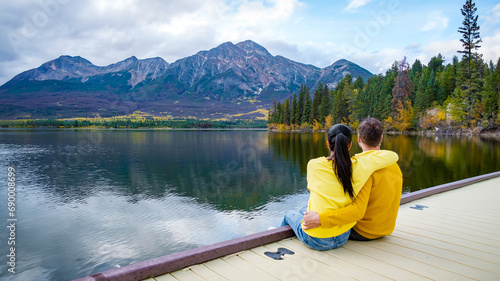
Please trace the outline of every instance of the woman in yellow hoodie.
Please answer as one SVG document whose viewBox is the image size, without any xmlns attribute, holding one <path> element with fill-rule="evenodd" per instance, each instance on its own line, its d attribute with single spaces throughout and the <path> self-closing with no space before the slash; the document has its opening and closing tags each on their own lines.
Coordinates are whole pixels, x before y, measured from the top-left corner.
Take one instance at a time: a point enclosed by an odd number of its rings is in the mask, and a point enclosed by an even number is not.
<svg viewBox="0 0 500 281">
<path fill-rule="evenodd" d="M 352 143 L 352 133 L 349 127 L 342 124 L 337 124 L 328 129 L 328 144 L 331 155 L 310 160 L 307 167 L 307 187 L 310 192 L 309 202 L 307 206 L 298 211 L 287 211 L 281 226 L 290 225 L 298 238 L 309 247 L 316 250 L 327 250 L 341 247 L 347 242 L 350 233 L 350 229 L 354 226 L 355 222 L 349 224 L 330 227 L 320 227 L 304 230 L 302 224 L 305 211 L 313 211 L 320 213 L 333 209 L 337 209 L 349 205 L 374 171 L 384 168 L 397 162 L 399 156 L 392 151 L 382 150 L 373 150 L 357 154 L 351 158 L 349 153 Z"/>
</svg>

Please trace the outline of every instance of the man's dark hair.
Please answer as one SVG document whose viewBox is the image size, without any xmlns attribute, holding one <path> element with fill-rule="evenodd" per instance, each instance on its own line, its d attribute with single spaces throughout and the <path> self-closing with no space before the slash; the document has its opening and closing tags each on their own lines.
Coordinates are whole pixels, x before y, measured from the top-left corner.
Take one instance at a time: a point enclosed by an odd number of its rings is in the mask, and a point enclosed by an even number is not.
<svg viewBox="0 0 500 281">
<path fill-rule="evenodd" d="M 361 123 L 358 128 L 358 132 L 361 139 L 363 143 L 364 143 L 370 147 L 375 147 L 380 145 L 380 141 L 382 136 L 383 131 L 383 127 L 382 123 L 378 119 L 370 117 L 366 117 Z"/>
</svg>

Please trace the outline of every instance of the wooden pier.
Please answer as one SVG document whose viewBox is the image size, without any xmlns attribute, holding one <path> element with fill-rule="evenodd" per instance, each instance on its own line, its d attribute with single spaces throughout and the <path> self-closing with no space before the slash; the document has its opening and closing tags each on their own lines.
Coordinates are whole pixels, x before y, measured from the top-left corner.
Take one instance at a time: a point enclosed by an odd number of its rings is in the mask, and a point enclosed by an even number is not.
<svg viewBox="0 0 500 281">
<path fill-rule="evenodd" d="M 284 227 L 167 256 L 90 276 L 79 280 L 144 280 L 151 281 L 216 280 L 500 280 L 500 172 L 490 174 L 455 182 L 413 193 L 403 195 L 399 212 L 396 228 L 392 235 L 368 242 L 348 241 L 342 248 L 326 251 L 311 250 L 296 239 L 289 227 Z M 275 260 L 265 256 L 265 252 L 276 252 L 279 247 L 291 250 L 294 254 L 284 254 L 282 260 Z"/>
</svg>

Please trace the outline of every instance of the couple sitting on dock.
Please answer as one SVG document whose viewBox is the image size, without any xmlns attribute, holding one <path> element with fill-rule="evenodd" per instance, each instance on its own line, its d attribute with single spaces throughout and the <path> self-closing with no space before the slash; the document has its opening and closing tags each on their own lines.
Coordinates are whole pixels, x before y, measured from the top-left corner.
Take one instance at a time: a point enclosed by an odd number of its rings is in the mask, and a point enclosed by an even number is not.
<svg viewBox="0 0 500 281">
<path fill-rule="evenodd" d="M 290 225 L 299 240 L 309 247 L 316 250 L 327 250 L 342 247 L 348 239 L 366 241 L 376 239 L 391 234 L 395 227 L 402 189 L 402 173 L 397 164 L 398 156 L 395 152 L 379 149 L 383 138 L 383 129 L 382 124 L 378 119 L 367 117 L 360 125 L 358 129 L 358 142 L 363 151 L 350 158 L 349 151 L 352 145 L 352 133 L 349 127 L 341 124 L 334 125 L 328 131 L 328 144 L 331 155 L 310 160 L 307 167 L 307 187 L 310 192 L 309 202 L 307 206 L 298 211 L 287 211 L 281 226 Z"/>
</svg>

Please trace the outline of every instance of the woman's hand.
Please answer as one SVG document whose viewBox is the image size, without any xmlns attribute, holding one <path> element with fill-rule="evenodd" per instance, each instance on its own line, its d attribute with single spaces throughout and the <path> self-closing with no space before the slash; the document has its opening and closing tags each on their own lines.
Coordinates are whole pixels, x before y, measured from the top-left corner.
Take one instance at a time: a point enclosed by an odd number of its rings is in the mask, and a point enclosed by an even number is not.
<svg viewBox="0 0 500 281">
<path fill-rule="evenodd" d="M 311 211 L 306 211 L 304 214 L 304 221 L 303 225 L 305 230 L 315 228 L 321 225 L 319 215 L 318 213 Z"/>
</svg>

